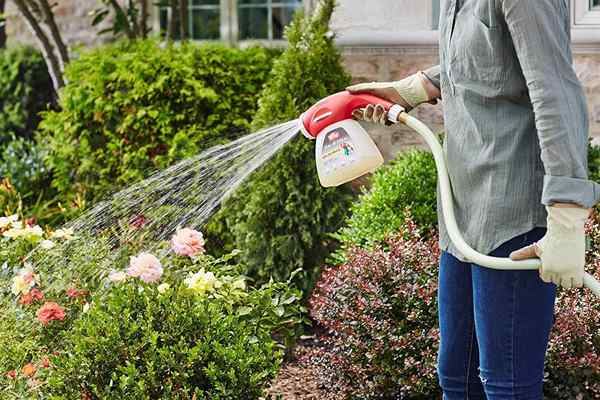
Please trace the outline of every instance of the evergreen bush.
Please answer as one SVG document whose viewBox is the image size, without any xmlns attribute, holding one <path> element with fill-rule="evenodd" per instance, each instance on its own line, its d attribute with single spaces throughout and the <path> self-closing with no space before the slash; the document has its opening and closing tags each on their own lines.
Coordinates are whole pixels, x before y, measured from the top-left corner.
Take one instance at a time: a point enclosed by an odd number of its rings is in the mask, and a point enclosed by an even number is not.
<svg viewBox="0 0 600 400">
<path fill-rule="evenodd" d="M 52 184 L 64 199 L 78 193 L 93 201 L 130 183 L 142 179 L 153 170 L 163 168 L 178 160 L 195 154 L 214 145 L 235 139 L 249 130 L 250 121 L 257 108 L 257 96 L 267 77 L 276 52 L 258 47 L 241 50 L 219 45 L 204 45 L 186 44 L 161 46 L 156 40 L 115 43 L 86 53 L 67 67 L 65 75 L 69 83 L 61 92 L 59 111 L 44 113 L 39 138 L 48 150 L 47 163 L 53 174 Z"/>
<path fill-rule="evenodd" d="M 53 103 L 53 86 L 42 55 L 31 47 L 20 46 L 15 48 L 0 49 L 0 146 L 11 140 L 13 136 L 31 139 L 40 119 L 39 113 Z"/>
<path fill-rule="evenodd" d="M 241 261 L 249 267 L 248 274 L 260 281 L 267 281 L 272 275 L 276 280 L 285 279 L 297 268 L 303 268 L 303 273 L 297 275 L 297 284 L 306 289 L 311 287 L 325 256 L 330 252 L 331 240 L 328 235 L 340 227 L 346 215 L 350 197 L 348 188 L 322 188 L 317 177 L 314 155 L 314 142 L 299 136 L 282 148 L 272 160 L 257 172 L 251 178 L 224 207 L 210 226 L 213 239 L 220 246 L 233 246 L 241 250 Z M 308 18 L 299 12 L 285 32 L 289 45 L 281 57 L 276 61 L 270 78 L 259 100 L 259 110 L 253 121 L 253 128 L 259 129 L 281 122 L 295 119 L 317 101 L 344 88 L 350 81 L 350 76 L 343 70 L 340 54 L 336 48 L 328 27 L 335 1 L 325 0 L 320 3 L 314 16 Z"/>
</svg>

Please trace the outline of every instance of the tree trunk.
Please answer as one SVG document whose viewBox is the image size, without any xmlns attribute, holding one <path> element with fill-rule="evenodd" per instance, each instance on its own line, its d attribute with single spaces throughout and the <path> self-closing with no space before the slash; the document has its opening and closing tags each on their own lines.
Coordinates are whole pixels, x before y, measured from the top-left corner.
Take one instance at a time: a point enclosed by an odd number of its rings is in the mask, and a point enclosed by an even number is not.
<svg viewBox="0 0 600 400">
<path fill-rule="evenodd" d="M 53 40 L 58 52 L 61 70 L 64 71 L 64 67 L 68 64 L 69 60 L 69 55 L 67 47 L 64 42 L 54 18 L 54 15 L 49 4 L 47 0 L 38 0 L 39 6 L 41 10 L 43 17 L 44 21 L 49 29 Z"/>
<path fill-rule="evenodd" d="M 54 52 L 54 49 L 48 37 L 36 19 L 29 7 L 30 3 L 26 3 L 26 0 L 13 0 L 19 11 L 25 19 L 29 27 L 38 41 L 45 60 L 48 67 L 49 73 L 52 79 L 54 88 L 56 93 L 65 85 L 62 69 L 60 67 L 60 63 L 58 58 Z"/>
<path fill-rule="evenodd" d="M 179 18 L 180 26 L 181 40 L 186 41 L 189 37 L 189 32 L 188 28 L 189 20 L 188 0 L 179 0 Z"/>
<path fill-rule="evenodd" d="M 147 22 L 149 14 L 148 11 L 148 5 L 147 0 L 140 0 L 140 18 L 139 27 L 140 31 L 138 35 L 139 36 L 145 39 L 147 36 L 148 31 L 147 26 Z"/>
<path fill-rule="evenodd" d="M 177 21 L 178 9 L 177 4 L 178 6 L 178 0 L 170 0 L 170 11 L 168 24 L 167 37 L 168 40 L 175 40 L 176 31 L 178 26 Z"/>
<path fill-rule="evenodd" d="M 0 17 L 0 49 L 5 48 L 6 44 L 6 33 L 5 26 L 6 22 L 4 18 Z M 5 0 L 0 0 L 0 14 L 4 14 L 5 4 Z"/>
</svg>

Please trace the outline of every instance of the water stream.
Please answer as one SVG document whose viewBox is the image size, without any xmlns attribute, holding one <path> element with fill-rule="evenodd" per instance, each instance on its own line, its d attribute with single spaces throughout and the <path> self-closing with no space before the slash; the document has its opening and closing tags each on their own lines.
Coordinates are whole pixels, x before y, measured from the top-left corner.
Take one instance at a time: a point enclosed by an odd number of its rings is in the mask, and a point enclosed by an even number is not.
<svg viewBox="0 0 600 400">
<path fill-rule="evenodd" d="M 223 201 L 253 172 L 268 160 L 298 133 L 298 120 L 293 120 L 243 137 L 230 143 L 213 147 L 191 158 L 183 160 L 165 170 L 156 172 L 148 178 L 112 195 L 69 223 L 64 228 L 72 228 L 77 239 L 65 243 L 50 251 L 38 249 L 33 254 L 35 272 L 42 272 L 45 277 L 44 287 L 48 290 L 63 290 L 67 285 L 71 285 L 82 277 L 91 278 L 99 282 L 107 276 L 111 269 L 125 268 L 123 255 L 126 246 L 144 241 L 145 251 L 152 251 L 152 245 L 169 240 L 178 227 L 190 227 L 200 230 Z"/>
</svg>

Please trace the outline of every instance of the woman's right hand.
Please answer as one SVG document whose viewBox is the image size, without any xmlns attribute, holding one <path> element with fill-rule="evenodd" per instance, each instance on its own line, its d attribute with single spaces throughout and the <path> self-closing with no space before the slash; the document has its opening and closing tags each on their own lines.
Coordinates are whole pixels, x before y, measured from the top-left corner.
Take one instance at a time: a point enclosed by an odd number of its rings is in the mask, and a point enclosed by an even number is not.
<svg viewBox="0 0 600 400">
<path fill-rule="evenodd" d="M 403 107 L 408 111 L 424 103 L 436 104 L 437 100 L 440 96 L 439 91 L 421 71 L 408 77 L 396 82 L 380 82 L 364 83 L 351 86 L 346 89 L 351 93 L 367 93 L 387 100 Z M 357 119 L 382 124 L 387 124 L 387 114 L 382 106 L 370 105 L 363 109 L 357 110 L 352 114 Z"/>
</svg>

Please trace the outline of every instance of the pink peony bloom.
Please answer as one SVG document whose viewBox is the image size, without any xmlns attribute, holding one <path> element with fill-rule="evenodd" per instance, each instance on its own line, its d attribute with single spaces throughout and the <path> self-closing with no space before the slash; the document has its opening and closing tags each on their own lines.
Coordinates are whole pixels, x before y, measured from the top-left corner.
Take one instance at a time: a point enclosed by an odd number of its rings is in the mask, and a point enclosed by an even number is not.
<svg viewBox="0 0 600 400">
<path fill-rule="evenodd" d="M 43 300 L 44 296 L 43 292 L 35 288 L 32 288 L 29 292 L 21 296 L 20 300 L 19 298 L 19 303 L 23 305 L 29 305 L 33 303 L 34 302 Z"/>
<path fill-rule="evenodd" d="M 171 242 L 171 248 L 177 255 L 193 257 L 194 255 L 205 253 L 204 245 L 205 243 L 201 232 L 188 228 L 181 229 L 178 229 Z"/>
<path fill-rule="evenodd" d="M 130 259 L 130 264 L 127 270 L 127 275 L 134 277 L 138 277 L 147 283 L 155 283 L 160 279 L 163 273 L 163 269 L 159 260 L 153 255 L 149 253 L 141 253 L 137 256 L 132 256 Z"/>
<path fill-rule="evenodd" d="M 63 321 L 66 315 L 64 310 L 61 306 L 54 302 L 46 302 L 37 312 L 37 318 L 42 324 L 42 325 L 46 326 L 52 321 L 58 320 Z"/>
</svg>

